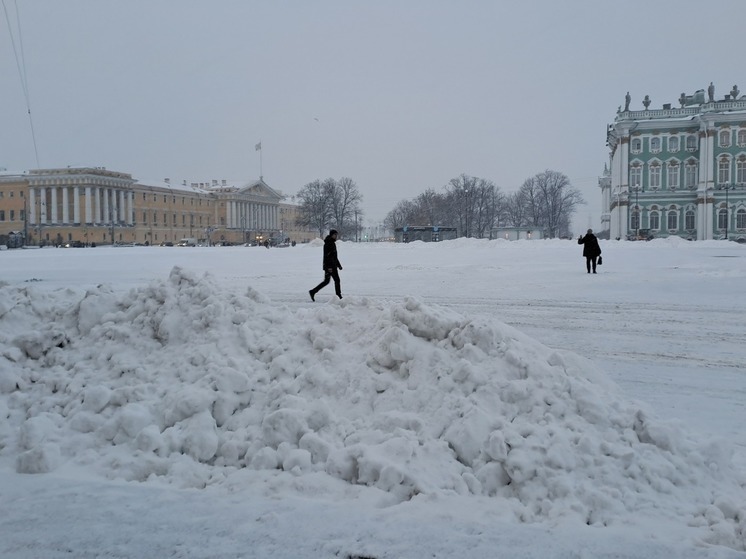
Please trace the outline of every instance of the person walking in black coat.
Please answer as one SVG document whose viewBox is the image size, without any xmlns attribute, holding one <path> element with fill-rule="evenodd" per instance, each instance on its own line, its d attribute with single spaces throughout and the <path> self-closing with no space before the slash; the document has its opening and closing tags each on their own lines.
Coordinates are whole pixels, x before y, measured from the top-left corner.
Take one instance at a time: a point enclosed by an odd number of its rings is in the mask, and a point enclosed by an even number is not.
<svg viewBox="0 0 746 559">
<path fill-rule="evenodd" d="M 597 259 L 601 254 L 601 249 L 599 245 L 597 237 L 593 234 L 592 229 L 588 229 L 585 236 L 581 235 L 578 239 L 578 244 L 584 245 L 583 251 L 583 255 L 586 259 L 587 273 L 591 273 L 596 274 Z"/>
<path fill-rule="evenodd" d="M 338 259 L 336 246 L 336 242 L 338 234 L 336 230 L 332 229 L 324 240 L 323 257 L 324 280 L 314 288 L 308 292 L 313 302 L 315 299 L 315 294 L 329 284 L 330 278 L 334 280 L 335 290 L 337 296 L 342 299 L 340 278 L 337 270 L 343 269 Z"/>
</svg>

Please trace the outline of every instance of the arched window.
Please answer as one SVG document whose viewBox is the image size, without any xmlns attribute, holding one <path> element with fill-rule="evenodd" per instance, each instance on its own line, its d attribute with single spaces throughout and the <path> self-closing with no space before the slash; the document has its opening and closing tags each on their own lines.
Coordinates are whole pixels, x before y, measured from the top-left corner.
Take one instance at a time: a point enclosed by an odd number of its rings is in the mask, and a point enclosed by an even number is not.
<svg viewBox="0 0 746 559">
<path fill-rule="evenodd" d="M 727 227 L 727 211 L 724 207 L 718 211 L 718 229 L 725 230 Z"/>
<path fill-rule="evenodd" d="M 730 147 L 730 130 L 721 130 L 719 135 L 720 141 L 720 146 L 721 148 L 725 148 Z"/>
<path fill-rule="evenodd" d="M 696 151 L 697 147 L 697 137 L 694 135 L 689 135 L 688 137 L 687 135 L 686 145 L 686 149 L 689 151 Z"/>
<path fill-rule="evenodd" d="M 652 153 L 656 153 L 661 151 L 661 139 L 658 137 L 652 137 L 650 143 L 650 148 Z"/>
<path fill-rule="evenodd" d="M 641 149 L 641 139 L 639 138 L 633 138 L 631 142 L 631 151 L 634 153 L 640 153 Z"/>
<path fill-rule="evenodd" d="M 649 184 L 651 188 L 659 188 L 661 184 L 661 167 L 659 163 L 651 163 L 649 170 Z"/>
<path fill-rule="evenodd" d="M 671 190 L 678 188 L 679 184 L 679 166 L 678 162 L 671 162 L 668 166 L 667 172 L 668 186 Z"/>
<path fill-rule="evenodd" d="M 678 229 L 678 212 L 675 210 L 669 210 L 667 217 L 667 228 L 670 230 L 674 230 Z"/>
<path fill-rule="evenodd" d="M 685 186 L 690 189 L 695 188 L 697 184 L 697 174 L 698 170 L 696 161 L 691 161 L 686 164 L 685 177 Z"/>
<path fill-rule="evenodd" d="M 736 162 L 736 183 L 740 185 L 746 184 L 746 155 L 741 155 Z"/>
<path fill-rule="evenodd" d="M 739 147 L 746 147 L 746 129 L 740 129 L 738 132 L 737 136 L 737 140 Z"/>
<path fill-rule="evenodd" d="M 637 165 L 633 165 L 630 169 L 630 186 L 637 187 L 641 186 L 641 180 L 642 170 L 641 166 Z"/>
<path fill-rule="evenodd" d="M 668 139 L 668 150 L 671 152 L 675 152 L 679 151 L 679 139 L 677 136 L 673 136 Z"/>
<path fill-rule="evenodd" d="M 746 229 L 746 209 L 740 208 L 736 213 L 736 225 L 737 229 Z"/>
<path fill-rule="evenodd" d="M 685 216 L 685 229 L 690 230 L 695 230 L 695 212 L 691 209 L 686 211 Z"/>
<path fill-rule="evenodd" d="M 718 184 L 730 184 L 730 159 L 726 157 L 721 157 L 718 163 Z"/>
<path fill-rule="evenodd" d="M 630 229 L 632 230 L 636 230 L 640 229 L 640 214 L 638 210 L 634 210 L 631 215 Z"/>
<path fill-rule="evenodd" d="M 660 216 L 658 212 L 659 211 L 651 211 L 649 217 L 649 219 L 650 229 L 655 230 L 659 230 L 660 228 Z"/>
</svg>

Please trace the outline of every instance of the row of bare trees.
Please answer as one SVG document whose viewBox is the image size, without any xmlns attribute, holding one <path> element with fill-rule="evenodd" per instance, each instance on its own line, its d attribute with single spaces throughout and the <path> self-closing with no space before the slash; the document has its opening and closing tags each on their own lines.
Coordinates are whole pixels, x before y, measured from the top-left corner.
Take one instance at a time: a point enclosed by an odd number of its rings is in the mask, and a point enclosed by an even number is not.
<svg viewBox="0 0 746 559">
<path fill-rule="evenodd" d="M 516 192 L 505 194 L 489 180 L 469 176 L 464 174 L 449 181 L 441 194 L 430 188 L 414 199 L 399 202 L 384 220 L 384 225 L 391 230 L 402 226 L 431 225 L 457 227 L 460 236 L 491 238 L 494 229 L 499 226 L 530 227 L 542 228 L 546 237 L 570 236 L 570 224 L 574 213 L 579 205 L 585 204 L 583 197 L 564 174 L 549 169 L 526 180 Z"/>
<path fill-rule="evenodd" d="M 356 238 L 361 229 L 363 213 L 361 207 L 363 197 L 354 181 L 346 176 L 338 180 L 331 178 L 323 180 L 316 180 L 303 186 L 297 195 L 299 202 L 299 216 L 297 220 L 298 226 L 311 227 L 319 233 L 319 237 L 323 238 L 325 231 L 336 228 L 341 238 Z"/>
</svg>

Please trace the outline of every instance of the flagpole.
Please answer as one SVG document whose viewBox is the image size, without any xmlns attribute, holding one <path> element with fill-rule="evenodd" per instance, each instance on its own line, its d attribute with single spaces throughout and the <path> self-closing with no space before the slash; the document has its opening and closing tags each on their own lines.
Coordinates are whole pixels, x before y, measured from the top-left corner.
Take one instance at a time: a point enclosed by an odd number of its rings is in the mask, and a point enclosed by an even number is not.
<svg viewBox="0 0 746 559">
<path fill-rule="evenodd" d="M 262 150 L 261 139 L 259 143 L 255 145 L 255 151 L 259 151 L 260 159 L 260 180 L 263 180 L 262 159 Z"/>
</svg>

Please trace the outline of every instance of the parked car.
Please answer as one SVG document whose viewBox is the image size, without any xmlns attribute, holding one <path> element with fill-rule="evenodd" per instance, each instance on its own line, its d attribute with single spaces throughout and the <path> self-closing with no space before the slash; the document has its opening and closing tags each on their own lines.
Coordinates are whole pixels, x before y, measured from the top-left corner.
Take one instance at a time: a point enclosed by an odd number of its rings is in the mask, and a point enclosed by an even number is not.
<svg viewBox="0 0 746 559">
<path fill-rule="evenodd" d="M 66 243 L 64 246 L 66 248 L 84 248 L 85 244 L 81 241 L 77 240 L 73 241 L 71 241 Z"/>
</svg>

